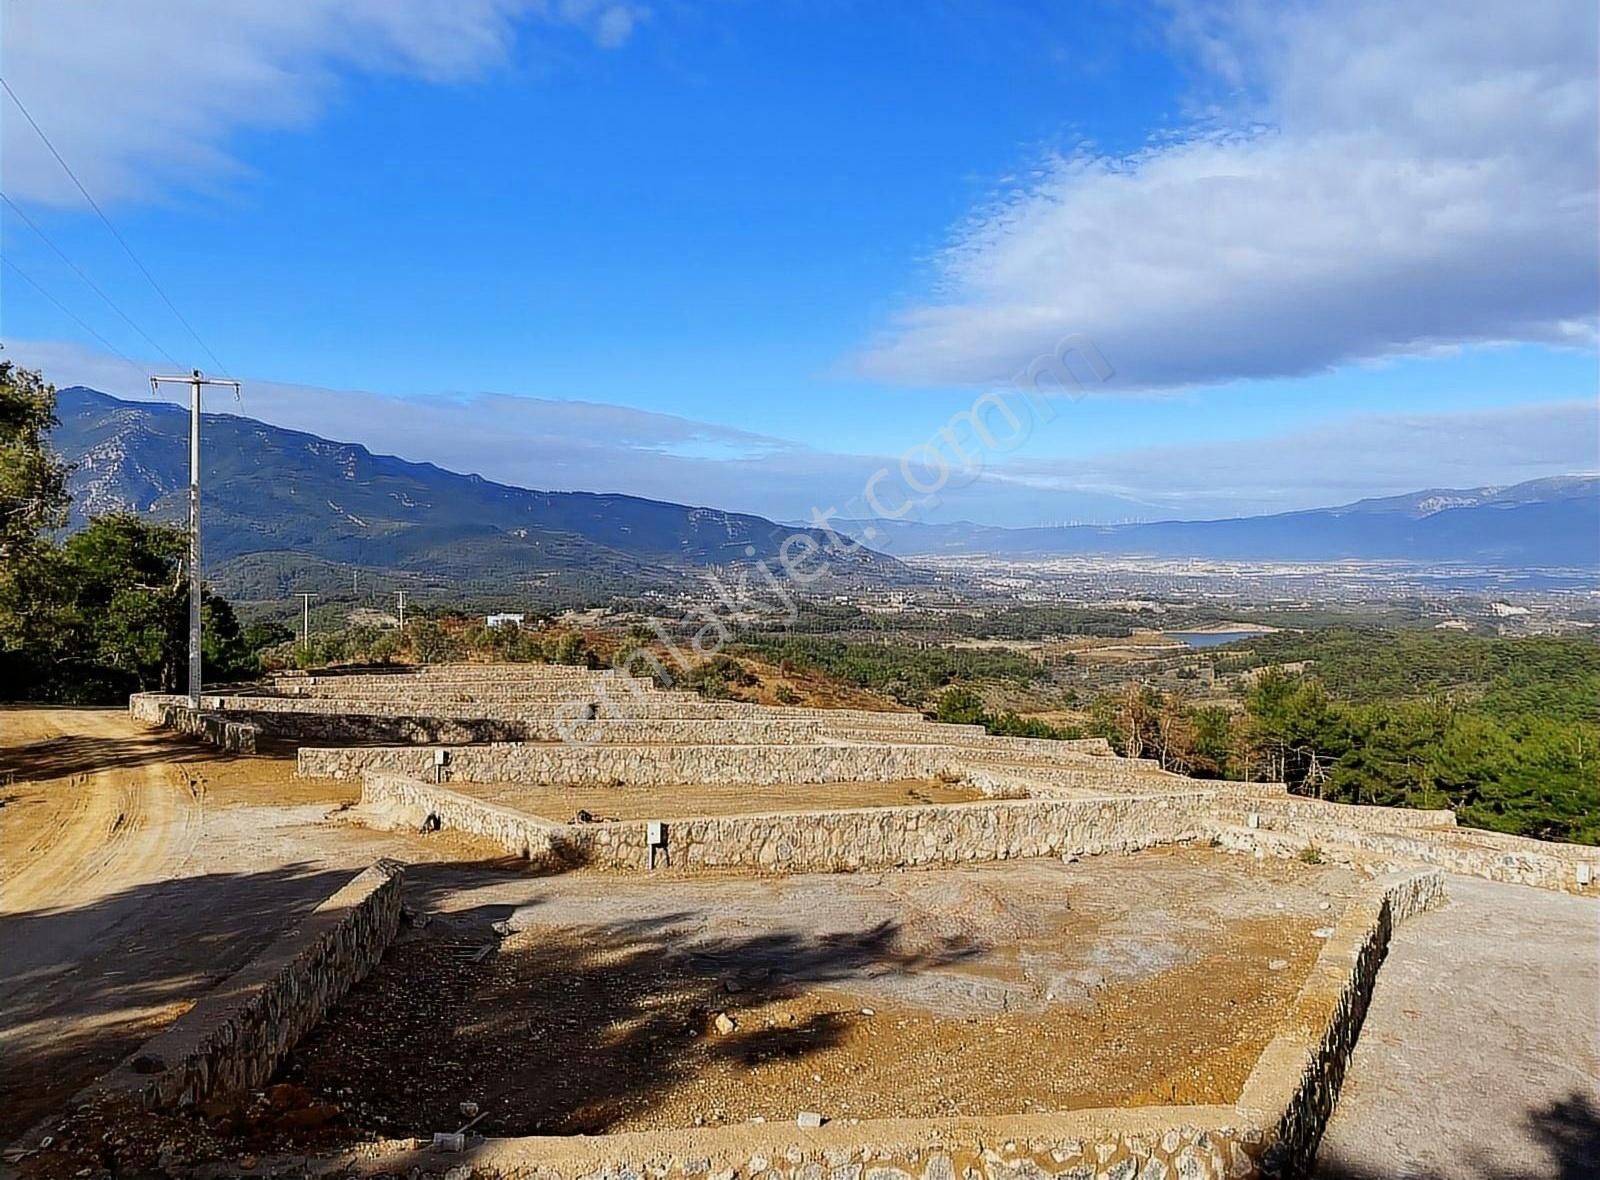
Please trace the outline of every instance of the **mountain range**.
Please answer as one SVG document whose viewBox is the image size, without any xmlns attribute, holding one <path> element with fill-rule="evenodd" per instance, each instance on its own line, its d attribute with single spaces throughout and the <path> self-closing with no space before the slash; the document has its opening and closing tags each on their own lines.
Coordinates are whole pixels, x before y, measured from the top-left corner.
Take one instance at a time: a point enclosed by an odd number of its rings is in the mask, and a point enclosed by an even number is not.
<svg viewBox="0 0 1600 1180">
<path fill-rule="evenodd" d="M 349 589 L 353 575 L 365 570 L 398 585 L 432 584 L 464 591 L 557 586 L 578 593 L 668 587 L 680 582 L 686 569 L 766 562 L 778 569 L 779 546 L 797 531 L 807 532 L 818 545 L 829 545 L 829 569 L 835 578 L 899 579 L 909 576 L 898 560 L 848 545 L 822 530 L 797 530 L 757 516 L 615 494 L 533 491 L 375 453 L 357 445 L 220 413 L 202 415 L 202 511 L 207 575 L 227 592 L 239 597 L 278 597 L 299 590 Z M 164 402 L 129 402 L 82 386 L 59 389 L 52 446 L 72 466 L 73 526 L 100 512 L 133 511 L 176 523 L 187 519 L 188 411 Z"/>
<path fill-rule="evenodd" d="M 1401 560 L 1430 563 L 1469 563 L 1506 569 L 1600 567 L 1600 476 L 1573 476 L 1467 491 L 1436 489 L 1331 508 L 1222 520 L 1021 529 L 876 520 L 835 522 L 836 529 L 862 543 L 847 550 L 825 531 L 780 524 L 763 517 L 615 494 L 521 489 L 229 414 L 206 414 L 203 421 L 202 482 L 207 574 L 227 593 L 241 598 L 277 598 L 295 591 L 345 589 L 365 574 L 393 586 L 436 586 L 464 592 L 538 588 L 545 597 L 572 597 L 680 586 L 686 571 L 764 561 L 777 569 L 780 545 L 798 531 L 829 547 L 831 576 L 841 584 L 880 585 L 919 577 L 899 559 L 924 554 L 986 554 L 1009 557 L 1105 554 L 1252 560 Z M 188 471 L 188 412 L 168 403 L 127 401 L 81 386 L 59 390 L 53 446 L 72 465 L 73 526 L 102 511 L 129 510 L 176 522 L 185 519 Z"/>
<path fill-rule="evenodd" d="M 1592 569 L 1600 567 L 1600 475 L 1575 475 L 1540 479 L 1505 487 L 1424 490 L 1403 495 L 1363 500 L 1341 506 L 1231 519 L 1005 529 L 968 523 L 938 524 L 876 520 L 831 521 L 838 530 L 903 557 L 934 554 L 981 554 L 1012 557 L 1040 557 L 1090 554 L 1240 560 L 1315 561 L 1352 560 L 1463 563 L 1503 569 Z"/>
</svg>

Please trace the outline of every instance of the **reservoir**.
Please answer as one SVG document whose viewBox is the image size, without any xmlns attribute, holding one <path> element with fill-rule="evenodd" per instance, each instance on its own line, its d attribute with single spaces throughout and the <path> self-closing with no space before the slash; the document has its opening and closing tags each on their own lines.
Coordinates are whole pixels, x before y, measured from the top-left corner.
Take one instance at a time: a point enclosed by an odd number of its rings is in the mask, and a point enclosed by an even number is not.
<svg viewBox="0 0 1600 1180">
<path fill-rule="evenodd" d="M 1257 631 L 1219 631 L 1195 632 L 1173 631 L 1163 633 L 1166 638 L 1180 641 L 1193 648 L 1205 648 L 1218 646 L 1244 639 L 1255 637 L 1262 633 Z"/>
</svg>

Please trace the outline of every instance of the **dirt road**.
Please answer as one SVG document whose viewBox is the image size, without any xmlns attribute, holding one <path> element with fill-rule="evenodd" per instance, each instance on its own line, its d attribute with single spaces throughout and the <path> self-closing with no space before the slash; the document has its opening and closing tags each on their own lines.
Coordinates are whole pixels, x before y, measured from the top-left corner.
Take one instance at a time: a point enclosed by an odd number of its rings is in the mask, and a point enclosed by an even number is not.
<svg viewBox="0 0 1600 1180">
<path fill-rule="evenodd" d="M 239 967 L 284 928 L 379 855 L 398 855 L 413 860 L 460 854 L 460 849 L 328 822 L 328 813 L 354 795 L 349 785 L 296 782 L 287 758 L 223 756 L 211 748 L 135 724 L 118 709 L 0 708 L 0 993 L 0 1143 L 9 1142 L 192 1005 L 195 999 Z"/>
<path fill-rule="evenodd" d="M 190 854 L 198 834 L 201 800 L 175 773 L 168 744 L 155 734 L 134 727 L 124 712 L 92 709 L 7 711 L 0 718 L 0 770 L 11 769 L 24 784 L 11 786 L 0 821 L 6 857 L 0 864 L 0 914 L 19 914 L 45 907 L 68 907 L 114 890 L 170 877 Z"/>
</svg>

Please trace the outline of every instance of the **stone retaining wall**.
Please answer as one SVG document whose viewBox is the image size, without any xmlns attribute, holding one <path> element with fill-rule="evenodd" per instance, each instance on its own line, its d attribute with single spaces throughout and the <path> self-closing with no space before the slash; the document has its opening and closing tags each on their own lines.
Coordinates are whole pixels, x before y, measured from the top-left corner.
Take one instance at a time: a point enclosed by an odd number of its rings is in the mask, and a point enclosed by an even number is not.
<svg viewBox="0 0 1600 1180">
<path fill-rule="evenodd" d="M 391 676 L 310 678 L 302 684 L 275 683 L 271 691 L 280 699 L 310 699 L 371 700 L 395 703 L 412 710 L 444 705 L 475 704 L 514 708 L 520 706 L 550 708 L 567 703 L 598 702 L 605 716 L 694 715 L 729 718 L 760 715 L 811 718 L 852 715 L 882 724 L 928 724 L 920 714 L 911 711 L 835 710 L 793 706 L 768 706 L 738 701 L 710 701 L 688 691 L 663 689 L 648 680 L 624 677 L 608 671 L 586 672 L 548 682 L 506 681 L 500 678 L 458 683 L 399 675 Z"/>
<path fill-rule="evenodd" d="M 319 1168 L 361 1176 L 438 1176 L 458 1167 L 477 1180 L 771 1180 L 1238 1180 L 1261 1175 L 1257 1163 L 1265 1137 L 1261 1129 L 1244 1125 L 1230 1106 L 1166 1106 L 977 1118 L 867 1120 L 804 1130 L 778 1124 L 566 1137 L 529 1137 L 485 1140 L 462 1154 L 443 1156 L 422 1149 L 354 1152 L 319 1164 Z"/>
<path fill-rule="evenodd" d="M 372 703 L 314 699 L 224 698 L 227 714 L 256 725 L 264 734 L 293 741 L 344 744 L 365 740 L 393 743 L 462 744 L 497 742 L 568 742 L 580 745 L 613 744 L 740 744 L 820 743 L 825 740 L 866 742 L 903 741 L 918 731 L 890 728 L 878 731 L 803 719 L 768 719 L 737 720 L 686 718 L 584 720 L 574 716 L 562 716 L 480 706 L 441 706 L 417 714 Z M 256 707 L 269 700 L 273 708 Z"/>
<path fill-rule="evenodd" d="M 1250 1123 L 1269 1128 L 1269 1143 L 1261 1161 L 1264 1175 L 1299 1176 L 1308 1173 L 1324 1130 L 1331 1115 L 1395 926 L 1410 916 L 1441 905 L 1445 899 L 1444 879 L 1438 872 L 1426 872 L 1383 884 L 1376 893 L 1353 902 L 1327 939 L 1293 1004 L 1289 1028 L 1270 1042 L 1245 1082 L 1237 1106 Z"/>
<path fill-rule="evenodd" d="M 678 716 L 580 719 L 581 701 L 564 701 L 568 709 L 465 703 L 414 705 L 401 701 L 302 696 L 220 695 L 202 696 L 203 708 L 256 728 L 259 734 L 295 743 L 342 745 L 357 743 L 450 745 L 557 741 L 580 745 L 814 745 L 831 743 L 879 746 L 886 744 L 951 747 L 1016 767 L 1090 766 L 1097 772 L 1092 780 L 1075 779 L 1072 787 L 1148 789 L 1150 775 L 1180 782 L 1150 761 L 1109 756 L 1103 739 L 1064 741 L 990 736 L 980 726 L 931 723 L 913 715 L 817 710 L 782 711 L 756 708 L 750 715 L 733 718 Z M 186 707 L 186 697 L 142 693 L 130 705 L 136 715 Z"/>
<path fill-rule="evenodd" d="M 1279 798 L 1248 797 L 1240 802 L 1235 822 L 1245 823 L 1249 814 L 1255 814 L 1263 827 L 1294 829 L 1301 825 L 1330 824 L 1367 830 L 1420 829 L 1455 828 L 1456 815 L 1448 809 L 1431 810 L 1339 803 L 1285 795 Z"/>
<path fill-rule="evenodd" d="M 397 932 L 400 912 L 401 867 L 393 861 L 379 861 L 324 901 L 299 925 L 207 995 L 167 1030 L 146 1043 L 134 1056 L 103 1079 L 96 1088 L 136 1097 L 147 1107 L 193 1106 L 211 1097 L 262 1086 L 296 1043 L 339 999 L 377 963 Z M 151 1065 L 165 1067 L 149 1073 Z"/>
<path fill-rule="evenodd" d="M 307 777 L 350 778 L 367 771 L 389 771 L 428 780 L 598 786 L 618 785 L 663 786 L 692 784 L 763 785 L 914 780 L 943 776 L 959 780 L 966 766 L 955 752 L 939 747 L 908 745 L 751 745 L 579 746 L 510 743 L 494 745 L 441 748 L 447 760 L 439 776 L 435 749 L 406 747 L 301 748 L 296 772 Z"/>
<path fill-rule="evenodd" d="M 1057 740 L 991 736 L 981 726 L 934 723 L 909 714 L 875 714 L 852 710 L 780 710 L 749 706 L 755 711 L 741 717 L 667 716 L 582 718 L 580 700 L 563 697 L 565 708 L 462 702 L 417 703 L 408 701 L 336 697 L 207 694 L 202 697 L 202 708 L 257 725 L 264 733 L 291 740 L 352 741 L 382 740 L 390 734 L 395 742 L 463 743 L 497 741 L 569 741 L 581 744 L 712 743 L 762 744 L 835 740 L 842 742 L 952 745 L 990 752 L 1020 761 L 1104 761 L 1128 770 L 1160 773 L 1154 760 L 1115 758 L 1103 739 Z M 186 697 L 143 693 L 139 699 L 152 709 L 158 701 L 183 706 Z"/>
<path fill-rule="evenodd" d="M 1118 761 L 1083 757 L 1070 765 L 1031 765 L 997 757 L 980 766 L 981 750 L 919 743 L 836 743 L 822 742 L 777 744 L 580 745 L 515 743 L 441 747 L 445 760 L 441 767 L 436 748 L 399 746 L 303 747 L 298 752 L 297 773 L 306 777 L 350 778 L 369 771 L 400 773 L 432 781 L 497 782 L 576 786 L 773 785 L 849 782 L 883 782 L 936 778 L 970 782 L 980 791 L 1002 797 L 1050 793 L 1036 788 L 1064 788 L 1072 793 L 1122 791 L 1137 794 L 1196 786 L 1192 780 L 1123 769 Z"/>
<path fill-rule="evenodd" d="M 1120 796 L 1098 799 L 998 801 L 960 804 L 677 819 L 664 824 L 665 843 L 655 851 L 656 864 L 689 871 L 733 868 L 776 873 L 848 871 L 955 864 L 1018 858 L 1124 852 L 1201 837 L 1209 831 L 1210 792 L 1146 797 Z M 440 826 L 484 837 L 544 869 L 588 865 L 619 870 L 645 870 L 652 859 L 646 821 L 575 825 L 559 824 L 401 775 L 368 772 L 363 779 L 361 815 L 389 826 L 421 827 L 431 818 Z"/>
<path fill-rule="evenodd" d="M 1342 822 L 1338 815 L 1323 822 L 1302 819 L 1274 828 L 1255 830 L 1225 826 L 1217 835 L 1226 847 L 1249 851 L 1261 850 L 1268 855 L 1292 855 L 1308 846 L 1315 846 L 1331 859 L 1348 860 L 1354 854 L 1400 862 L 1415 862 L 1468 876 L 1589 896 L 1600 896 L 1600 848 L 1570 845 L 1468 829 L 1417 830 L 1412 832 L 1369 830 Z M 1580 879 L 1587 869 L 1587 882 Z"/>
<path fill-rule="evenodd" d="M 450 700 L 398 686 L 392 692 L 367 696 L 331 696 L 244 694 L 203 695 L 202 708 L 213 711 L 342 715 L 438 717 L 460 720 L 492 719 L 545 724 L 550 730 L 548 741 L 560 737 L 554 726 L 582 718 L 584 705 L 595 703 L 585 695 L 572 693 L 535 697 L 511 694 L 503 701 Z M 597 717 L 614 720 L 746 723 L 753 725 L 777 723 L 808 723 L 857 730 L 864 733 L 930 732 L 943 735 L 983 738 L 981 726 L 932 724 L 917 714 L 757 706 L 738 702 L 709 702 L 688 694 L 656 692 L 645 702 L 651 707 L 637 715 L 600 708 Z M 168 694 L 138 694 L 144 701 L 187 704 L 187 697 Z M 1062 747 L 1100 753 L 1097 741 L 1057 743 Z"/>
<path fill-rule="evenodd" d="M 1077 763 L 1048 765 L 981 756 L 981 752 L 956 747 L 952 753 L 962 758 L 967 767 L 964 780 L 984 792 L 1005 797 L 1024 793 L 1039 797 L 1061 796 L 1074 797 L 1089 792 L 1125 791 L 1140 794 L 1190 789 L 1213 790 L 1215 785 L 1209 782 L 1127 768 L 1122 759 L 1085 758 Z"/>
<path fill-rule="evenodd" d="M 255 753 L 258 734 L 257 727 L 242 719 L 230 719 L 214 712 L 196 712 L 189 706 L 187 697 L 166 697 L 153 694 L 134 694 L 130 699 L 130 717 L 144 723 L 172 729 L 234 753 Z"/>
</svg>

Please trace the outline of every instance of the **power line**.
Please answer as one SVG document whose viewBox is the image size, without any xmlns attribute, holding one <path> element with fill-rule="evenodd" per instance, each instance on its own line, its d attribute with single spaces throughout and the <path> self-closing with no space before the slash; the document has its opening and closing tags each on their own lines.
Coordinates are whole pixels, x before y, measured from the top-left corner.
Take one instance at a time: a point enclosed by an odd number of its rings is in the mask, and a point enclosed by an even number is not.
<svg viewBox="0 0 1600 1180">
<path fill-rule="evenodd" d="M 145 371 L 117 348 L 85 321 L 53 296 L 42 286 L 22 269 L 8 256 L 0 253 L 0 260 L 31 286 L 43 297 L 65 315 L 75 322 L 111 352 L 125 362 L 139 374 L 142 381 L 145 377 Z"/>
<path fill-rule="evenodd" d="M 170 310 L 220 371 L 227 375 L 227 369 L 176 306 L 107 216 L 4 78 L 0 76 L 0 85 L 16 106 L 90 206 Z"/>
<path fill-rule="evenodd" d="M 71 270 L 156 351 L 160 353 L 176 368 L 181 368 L 182 364 L 157 342 L 135 322 L 81 269 L 44 232 L 8 195 L 0 190 L 0 200 L 28 226 Z"/>
</svg>

